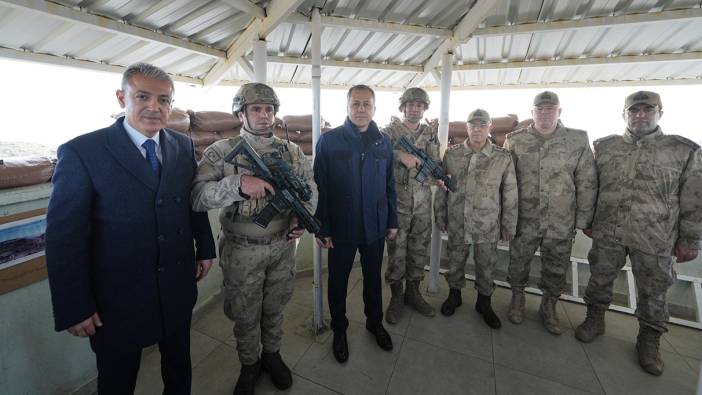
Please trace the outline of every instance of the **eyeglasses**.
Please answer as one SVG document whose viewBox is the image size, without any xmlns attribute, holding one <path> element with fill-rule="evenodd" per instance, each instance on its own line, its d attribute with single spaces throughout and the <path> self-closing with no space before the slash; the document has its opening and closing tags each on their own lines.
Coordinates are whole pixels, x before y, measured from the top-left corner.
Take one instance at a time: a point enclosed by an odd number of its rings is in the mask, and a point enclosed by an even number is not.
<svg viewBox="0 0 702 395">
<path fill-rule="evenodd" d="M 634 115 L 635 115 L 640 112 L 642 112 L 647 115 L 649 115 L 657 111 L 658 111 L 658 106 L 653 106 L 647 105 L 645 106 L 633 106 L 629 108 L 626 110 L 629 114 Z"/>
</svg>

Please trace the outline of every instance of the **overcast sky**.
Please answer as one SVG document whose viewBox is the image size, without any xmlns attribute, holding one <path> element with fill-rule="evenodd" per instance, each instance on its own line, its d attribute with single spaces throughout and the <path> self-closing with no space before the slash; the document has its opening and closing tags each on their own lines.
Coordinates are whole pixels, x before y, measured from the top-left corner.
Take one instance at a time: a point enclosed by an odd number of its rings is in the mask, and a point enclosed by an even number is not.
<svg viewBox="0 0 702 395">
<path fill-rule="evenodd" d="M 112 121 L 110 115 L 121 112 L 115 97 L 122 76 L 116 74 L 8 60 L 0 60 L 0 106 L 3 114 L 0 141 L 20 141 L 33 142 L 55 147 L 73 137 L 109 125 Z M 688 86 L 599 88 L 561 88 L 553 90 L 560 96 L 563 122 L 566 126 L 587 130 L 591 140 L 623 131 L 624 123 L 621 116 L 624 99 L 628 94 L 640 89 L 651 89 L 661 94 L 665 112 L 660 124 L 667 134 L 679 134 L 699 142 L 702 138 L 697 115 L 699 111 L 697 101 L 702 91 L 701 85 Z M 450 100 L 450 121 L 463 121 L 472 110 L 479 107 L 485 109 L 494 117 L 514 113 L 521 119 L 529 118 L 533 97 L 543 89 L 453 91 Z M 211 90 L 176 83 L 175 106 L 181 109 L 230 111 L 232 98 L 238 87 L 217 87 Z M 278 116 L 309 114 L 313 111 L 311 89 L 275 88 L 282 102 Z M 346 115 L 346 90 L 322 90 L 322 116 L 334 126 L 342 123 Z M 400 115 L 397 108 L 400 92 L 377 92 L 377 108 L 375 120 L 381 127 L 389 122 L 391 115 Z M 440 92 L 430 92 L 432 103 L 426 116 L 439 118 Z"/>
</svg>

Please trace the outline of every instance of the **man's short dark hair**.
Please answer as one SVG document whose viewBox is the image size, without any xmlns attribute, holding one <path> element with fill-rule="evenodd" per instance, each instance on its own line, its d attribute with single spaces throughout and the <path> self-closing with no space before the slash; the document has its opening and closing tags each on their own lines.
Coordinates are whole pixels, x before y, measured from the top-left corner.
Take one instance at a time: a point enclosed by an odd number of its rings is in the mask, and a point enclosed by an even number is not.
<svg viewBox="0 0 702 395">
<path fill-rule="evenodd" d="M 142 62 L 138 62 L 127 67 L 122 76 L 121 87 L 123 91 L 126 89 L 131 78 L 136 75 L 143 75 L 151 79 L 162 81 L 168 81 L 170 84 L 172 93 L 174 93 L 174 84 L 172 79 L 166 72 L 159 68 L 150 64 Z"/>
<path fill-rule="evenodd" d="M 375 100 L 375 94 L 374 90 L 370 87 L 366 85 L 362 84 L 358 84 L 360 85 L 355 85 L 351 87 L 348 91 L 347 96 L 347 101 L 350 100 L 353 91 L 358 91 L 365 90 L 370 91 L 370 92 L 372 96 L 373 100 Z"/>
</svg>

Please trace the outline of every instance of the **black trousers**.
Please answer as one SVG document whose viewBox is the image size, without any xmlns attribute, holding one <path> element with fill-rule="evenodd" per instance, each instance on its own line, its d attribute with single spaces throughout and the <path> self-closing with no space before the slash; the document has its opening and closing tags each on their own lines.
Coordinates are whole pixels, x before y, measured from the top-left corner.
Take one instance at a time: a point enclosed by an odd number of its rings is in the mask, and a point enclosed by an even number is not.
<svg viewBox="0 0 702 395">
<path fill-rule="evenodd" d="M 134 394 L 142 352 L 141 348 L 127 350 L 116 348 L 98 336 L 92 336 L 90 340 L 91 348 L 95 352 L 98 372 L 98 395 L 115 395 Z M 161 374 L 164 385 L 163 395 L 185 395 L 190 394 L 192 377 L 190 353 L 190 325 L 181 329 L 162 338 L 158 345 L 161 356 Z"/>
<path fill-rule="evenodd" d="M 334 241 L 334 248 L 328 250 L 328 295 L 331 318 L 331 327 L 333 331 L 345 331 L 348 327 L 348 320 L 346 316 L 346 301 L 350 271 L 357 251 L 360 253 L 363 276 L 363 291 L 364 311 L 368 322 L 373 324 L 380 323 L 383 317 L 382 308 L 382 291 L 381 268 L 385 243 L 384 237 L 370 244 L 350 244 Z"/>
</svg>

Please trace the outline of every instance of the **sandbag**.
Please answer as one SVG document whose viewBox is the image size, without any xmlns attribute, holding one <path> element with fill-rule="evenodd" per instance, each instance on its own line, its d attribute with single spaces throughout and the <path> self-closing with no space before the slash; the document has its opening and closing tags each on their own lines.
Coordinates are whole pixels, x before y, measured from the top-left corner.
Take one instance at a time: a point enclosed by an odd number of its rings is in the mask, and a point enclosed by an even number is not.
<svg viewBox="0 0 702 395">
<path fill-rule="evenodd" d="M 290 141 L 295 143 L 312 142 L 312 131 L 296 131 L 289 129 L 286 137 L 285 129 L 279 128 L 281 129 L 277 128 L 273 130 L 275 136 L 285 140 L 289 139 Z"/>
<path fill-rule="evenodd" d="M 297 143 L 297 144 L 305 155 L 312 155 L 313 150 L 313 146 L 311 141 L 309 142 L 305 142 Z"/>
<path fill-rule="evenodd" d="M 467 122 L 461 121 L 455 121 L 453 122 L 449 122 L 449 137 L 462 137 L 464 138 L 468 136 L 467 131 Z"/>
<path fill-rule="evenodd" d="M 54 171 L 56 159 L 47 157 L 13 157 L 0 160 L 0 189 L 32 185 L 44 183 L 50 181 Z"/>
<path fill-rule="evenodd" d="M 290 115 L 284 116 L 282 120 L 284 121 L 290 131 L 311 132 L 312 130 L 312 119 L 313 115 L 309 114 L 310 115 Z M 322 128 L 328 127 L 331 125 L 322 118 L 320 124 Z"/>
<path fill-rule="evenodd" d="M 533 124 L 533 119 L 530 118 L 528 119 L 523 120 L 516 125 L 515 130 L 516 130 L 529 127 L 530 126 Z"/>
<path fill-rule="evenodd" d="M 195 147 L 206 147 L 221 139 L 220 135 L 216 132 L 212 132 L 192 131 L 190 134 L 190 138 L 191 138 Z"/>
<path fill-rule="evenodd" d="M 167 123 L 167 127 L 173 130 L 183 133 L 187 133 L 190 128 L 190 116 L 186 111 L 182 110 L 176 108 L 172 110 L 169 116 Z"/>
<path fill-rule="evenodd" d="M 217 132 L 217 135 L 218 133 L 220 139 L 226 139 L 233 138 L 237 136 L 239 136 L 240 129 L 236 129 L 221 131 Z"/>
<path fill-rule="evenodd" d="M 496 132 L 509 132 L 513 131 L 518 124 L 518 119 L 517 115 L 511 114 L 505 117 L 498 117 L 492 118 L 492 125 L 490 129 L 491 133 Z"/>
<path fill-rule="evenodd" d="M 241 123 L 237 117 L 230 113 L 215 111 L 203 111 L 195 112 L 188 109 L 188 112 L 190 119 L 191 130 L 200 131 L 214 131 L 229 130 L 237 128 L 241 126 Z"/>
</svg>

